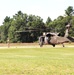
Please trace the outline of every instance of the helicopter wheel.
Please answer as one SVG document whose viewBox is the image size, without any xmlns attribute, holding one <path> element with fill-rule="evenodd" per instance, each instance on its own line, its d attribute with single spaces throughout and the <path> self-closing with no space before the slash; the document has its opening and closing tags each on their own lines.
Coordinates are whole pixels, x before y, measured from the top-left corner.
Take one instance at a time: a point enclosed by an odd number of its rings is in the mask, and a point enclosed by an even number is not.
<svg viewBox="0 0 74 75">
<path fill-rule="evenodd" d="M 64 47 L 65 47 L 63 43 L 62 45 Z"/>
<path fill-rule="evenodd" d="M 39 37 L 39 44 L 41 48 L 43 45 L 43 38 L 41 37 Z"/>
<path fill-rule="evenodd" d="M 55 47 L 55 44 L 53 44 L 53 47 Z"/>
</svg>

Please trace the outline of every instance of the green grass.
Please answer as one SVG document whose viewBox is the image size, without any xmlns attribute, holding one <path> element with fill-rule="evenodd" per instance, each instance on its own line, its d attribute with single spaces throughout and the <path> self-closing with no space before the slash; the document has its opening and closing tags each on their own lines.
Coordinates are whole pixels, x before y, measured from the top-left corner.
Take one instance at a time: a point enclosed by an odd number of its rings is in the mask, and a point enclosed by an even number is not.
<svg viewBox="0 0 74 75">
<path fill-rule="evenodd" d="M 74 48 L 7 48 L 5 49 L 0 49 L 0 75 L 74 75 Z"/>
</svg>

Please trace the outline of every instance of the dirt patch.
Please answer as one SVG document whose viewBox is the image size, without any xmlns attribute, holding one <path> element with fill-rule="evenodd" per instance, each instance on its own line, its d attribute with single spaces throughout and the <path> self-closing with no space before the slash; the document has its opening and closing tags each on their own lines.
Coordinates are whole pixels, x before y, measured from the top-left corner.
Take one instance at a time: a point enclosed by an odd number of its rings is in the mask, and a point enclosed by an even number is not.
<svg viewBox="0 0 74 75">
<path fill-rule="evenodd" d="M 32 45 L 38 45 L 38 43 L 10 43 L 9 45 L 12 46 L 32 46 L 30 45 L 34 46 Z M 9 43 L 0 43 L 0 46 L 8 46 L 8 44 Z"/>
<path fill-rule="evenodd" d="M 40 48 L 39 44 L 37 43 L 9 43 L 11 44 L 5 43 L 0 43 L 0 48 L 9 48 L 7 47 L 14 48 Z M 69 43 L 71 44 L 67 43 L 66 42 L 65 47 L 74 47 L 74 43 Z M 43 47 L 54 47 L 51 45 L 43 45 Z M 61 43 L 60 45 L 56 45 L 55 47 L 62 47 Z"/>
</svg>

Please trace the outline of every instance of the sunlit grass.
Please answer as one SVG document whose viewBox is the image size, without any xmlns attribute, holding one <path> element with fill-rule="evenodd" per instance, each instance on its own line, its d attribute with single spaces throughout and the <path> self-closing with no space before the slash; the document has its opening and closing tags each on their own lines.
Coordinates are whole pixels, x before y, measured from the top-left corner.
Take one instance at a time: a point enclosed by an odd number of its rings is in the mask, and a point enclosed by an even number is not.
<svg viewBox="0 0 74 75">
<path fill-rule="evenodd" d="M 74 48 L 7 48 L 5 49 L 0 49 L 0 75 L 74 75 Z"/>
</svg>

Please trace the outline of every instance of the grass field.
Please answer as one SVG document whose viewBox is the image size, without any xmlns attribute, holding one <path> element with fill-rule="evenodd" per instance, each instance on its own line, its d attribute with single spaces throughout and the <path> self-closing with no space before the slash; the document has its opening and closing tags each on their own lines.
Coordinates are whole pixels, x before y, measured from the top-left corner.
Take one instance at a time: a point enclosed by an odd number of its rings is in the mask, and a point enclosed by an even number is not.
<svg viewBox="0 0 74 75">
<path fill-rule="evenodd" d="M 74 75 L 74 47 L 66 48 L 61 47 L 59 48 L 55 48 L 51 47 L 53 48 L 1 48 L 0 51 L 0 75 Z"/>
</svg>

